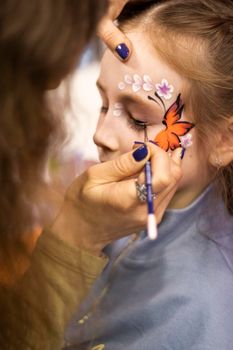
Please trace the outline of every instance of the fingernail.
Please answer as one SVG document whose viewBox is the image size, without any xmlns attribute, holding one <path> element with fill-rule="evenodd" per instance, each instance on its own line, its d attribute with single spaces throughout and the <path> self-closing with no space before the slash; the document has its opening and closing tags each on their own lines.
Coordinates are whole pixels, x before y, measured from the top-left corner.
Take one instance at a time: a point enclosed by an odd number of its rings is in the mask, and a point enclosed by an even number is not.
<svg viewBox="0 0 233 350">
<path fill-rule="evenodd" d="M 134 145 L 136 145 L 140 144 L 144 145 L 144 142 L 138 141 L 134 141 Z"/>
<path fill-rule="evenodd" d="M 185 154 L 186 150 L 185 148 L 182 148 L 181 155 L 180 154 L 181 161 L 183 159 Z"/>
<path fill-rule="evenodd" d="M 144 145 L 140 147 L 133 152 L 133 154 L 132 154 L 134 159 L 138 162 L 146 158 L 148 154 L 148 150 L 146 145 Z"/>
<path fill-rule="evenodd" d="M 115 50 L 122 60 L 128 59 L 127 58 L 129 55 L 129 49 L 126 44 L 122 43 L 118 45 Z"/>
</svg>

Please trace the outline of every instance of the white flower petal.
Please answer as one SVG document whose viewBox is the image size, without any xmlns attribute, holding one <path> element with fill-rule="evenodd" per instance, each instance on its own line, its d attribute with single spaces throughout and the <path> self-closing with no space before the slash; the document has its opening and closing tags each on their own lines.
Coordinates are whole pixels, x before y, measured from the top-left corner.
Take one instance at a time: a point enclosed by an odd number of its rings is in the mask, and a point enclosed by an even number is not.
<svg viewBox="0 0 233 350">
<path fill-rule="evenodd" d="M 164 97 L 164 95 L 158 88 L 157 92 L 160 97 Z"/>
<path fill-rule="evenodd" d="M 142 85 L 143 82 L 141 77 L 137 74 L 134 74 L 133 78 L 136 84 L 138 84 Z"/>
<path fill-rule="evenodd" d="M 141 88 L 141 84 L 134 83 L 132 86 L 132 90 L 135 92 L 139 91 Z"/>
<path fill-rule="evenodd" d="M 144 75 L 143 78 L 144 82 L 147 83 L 152 84 L 152 80 L 149 75 Z"/>
<path fill-rule="evenodd" d="M 128 74 L 124 76 L 124 81 L 128 84 L 132 84 L 133 82 L 133 78 L 129 75 Z"/>
<path fill-rule="evenodd" d="M 162 87 L 164 85 L 169 86 L 168 81 L 166 79 L 162 79 L 161 83 Z"/>
<path fill-rule="evenodd" d="M 171 99 L 172 95 L 169 93 L 165 93 L 167 94 L 163 94 L 164 99 L 168 100 Z"/>
<path fill-rule="evenodd" d="M 171 93 L 174 92 L 174 87 L 171 85 L 169 85 L 169 88 Z"/>
<path fill-rule="evenodd" d="M 143 86 L 143 90 L 148 92 L 153 90 L 153 88 L 154 88 L 152 84 L 146 83 L 144 83 Z"/>
</svg>

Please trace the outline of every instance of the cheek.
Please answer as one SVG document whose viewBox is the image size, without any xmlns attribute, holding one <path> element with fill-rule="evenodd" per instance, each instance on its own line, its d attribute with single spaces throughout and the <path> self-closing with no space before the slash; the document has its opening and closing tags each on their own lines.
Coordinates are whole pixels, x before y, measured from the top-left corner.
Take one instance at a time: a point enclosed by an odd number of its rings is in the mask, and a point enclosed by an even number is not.
<svg viewBox="0 0 233 350">
<path fill-rule="evenodd" d="M 184 159 L 182 161 L 183 177 L 181 181 L 181 185 L 186 186 L 190 186 L 191 184 L 196 185 L 200 183 L 204 180 L 208 179 L 209 175 L 208 164 L 208 155 L 207 155 L 202 151 L 201 153 L 196 142 L 196 140 L 194 137 L 193 141 L 193 145 L 189 148 L 186 151 Z"/>
<path fill-rule="evenodd" d="M 147 135 L 150 141 L 151 139 L 153 142 L 160 131 L 164 130 L 164 126 L 162 124 L 158 124 L 160 125 L 150 126 L 147 128 Z"/>
<path fill-rule="evenodd" d="M 144 133 L 142 132 L 138 132 L 128 127 L 124 127 L 126 128 L 120 133 L 120 137 L 119 135 L 121 141 L 120 142 L 121 153 L 123 153 L 131 151 L 134 145 L 135 141 L 142 142 L 144 142 Z"/>
</svg>

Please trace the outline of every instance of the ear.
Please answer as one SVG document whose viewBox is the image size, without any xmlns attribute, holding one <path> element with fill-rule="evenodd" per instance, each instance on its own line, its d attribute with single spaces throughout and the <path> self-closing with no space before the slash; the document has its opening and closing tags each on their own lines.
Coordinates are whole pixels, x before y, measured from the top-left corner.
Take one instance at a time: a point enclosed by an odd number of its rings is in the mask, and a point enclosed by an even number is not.
<svg viewBox="0 0 233 350">
<path fill-rule="evenodd" d="M 209 162 L 216 168 L 226 167 L 228 165 L 233 161 L 233 117 L 228 119 L 228 120 L 225 124 L 225 126 L 219 134 L 217 138 L 217 141 L 214 148 L 212 150 L 209 155 Z"/>
</svg>

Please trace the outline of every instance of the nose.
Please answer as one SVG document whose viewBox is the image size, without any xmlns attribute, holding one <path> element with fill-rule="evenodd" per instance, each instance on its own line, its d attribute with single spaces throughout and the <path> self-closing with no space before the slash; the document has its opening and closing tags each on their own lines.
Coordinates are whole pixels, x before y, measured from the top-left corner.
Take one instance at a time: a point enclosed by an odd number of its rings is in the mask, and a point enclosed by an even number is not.
<svg viewBox="0 0 233 350">
<path fill-rule="evenodd" d="M 108 114 L 104 116 L 101 116 L 98 122 L 95 133 L 93 137 L 94 143 L 105 152 L 113 152 L 118 150 L 117 130 L 111 117 L 110 119 Z"/>
</svg>

